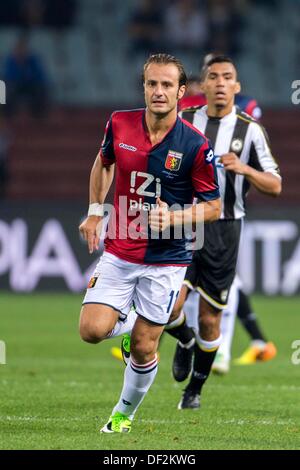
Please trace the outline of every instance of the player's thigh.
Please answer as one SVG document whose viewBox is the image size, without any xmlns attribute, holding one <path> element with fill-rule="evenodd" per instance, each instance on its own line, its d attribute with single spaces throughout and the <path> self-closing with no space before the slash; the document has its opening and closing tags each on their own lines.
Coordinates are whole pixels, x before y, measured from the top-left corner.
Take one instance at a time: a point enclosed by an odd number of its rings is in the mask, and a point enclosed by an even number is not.
<svg viewBox="0 0 300 470">
<path fill-rule="evenodd" d="M 184 267 L 170 266 L 163 266 L 159 267 L 153 266 L 148 266 L 140 278 L 136 288 L 134 300 L 137 314 L 154 324 L 161 325 L 165 325 L 167 324 L 172 311 L 179 294 L 183 281 L 186 269 Z"/>
<path fill-rule="evenodd" d="M 146 363 L 155 357 L 156 352 L 158 347 L 159 339 L 162 333 L 164 328 L 163 326 L 154 324 L 145 319 L 138 317 L 136 321 L 133 329 L 131 335 L 131 353 L 133 360 L 137 361 L 137 363 Z"/>
<path fill-rule="evenodd" d="M 99 339 L 106 336 L 114 327 L 119 317 L 119 312 L 109 306 L 101 304 L 95 304 L 92 303 L 83 305 L 80 314 L 79 329 L 82 337 L 88 339 L 97 338 Z"/>
<path fill-rule="evenodd" d="M 91 304 L 101 304 L 110 307 L 119 313 L 119 317 L 123 319 L 127 316 L 132 306 L 132 302 L 138 275 L 139 266 L 134 265 L 105 252 L 100 260 L 90 281 L 82 305 L 87 306 Z M 96 307 L 91 310 L 97 310 Z"/>
</svg>

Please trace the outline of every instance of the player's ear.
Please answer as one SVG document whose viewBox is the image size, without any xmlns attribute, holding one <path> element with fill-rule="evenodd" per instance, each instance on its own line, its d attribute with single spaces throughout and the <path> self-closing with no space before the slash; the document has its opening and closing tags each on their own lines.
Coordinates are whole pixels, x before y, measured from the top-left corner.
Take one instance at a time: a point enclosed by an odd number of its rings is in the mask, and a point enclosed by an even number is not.
<svg viewBox="0 0 300 470">
<path fill-rule="evenodd" d="M 178 90 L 177 99 L 180 100 L 184 95 L 186 90 L 186 86 L 185 85 L 181 85 Z"/>
<path fill-rule="evenodd" d="M 238 82 L 236 82 L 235 90 L 235 94 L 237 94 L 241 92 L 241 84 L 238 80 Z"/>
</svg>

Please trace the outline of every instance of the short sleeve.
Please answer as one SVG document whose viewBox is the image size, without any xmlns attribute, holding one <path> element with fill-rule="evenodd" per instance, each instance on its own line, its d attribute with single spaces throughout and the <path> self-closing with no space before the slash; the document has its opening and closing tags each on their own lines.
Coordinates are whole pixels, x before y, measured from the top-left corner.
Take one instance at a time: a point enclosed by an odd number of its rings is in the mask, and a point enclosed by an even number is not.
<svg viewBox="0 0 300 470">
<path fill-rule="evenodd" d="M 114 163 L 115 163 L 116 158 L 115 157 L 113 141 L 113 131 L 112 116 L 107 123 L 105 128 L 104 137 L 101 146 L 100 153 L 100 157 L 102 161 L 105 166 L 108 166 Z"/>
<path fill-rule="evenodd" d="M 220 198 L 218 182 L 217 177 L 217 173 L 215 165 L 215 161 L 214 152 L 207 140 L 198 150 L 196 157 L 195 157 L 192 169 L 192 181 L 194 189 L 195 195 L 200 201 L 204 202 Z"/>
<path fill-rule="evenodd" d="M 269 143 L 267 135 L 264 129 L 259 125 L 255 123 L 252 123 L 252 142 L 250 152 L 250 158 L 248 164 L 254 168 L 259 171 L 269 172 L 275 175 L 280 177 L 279 167 L 272 154 Z"/>
</svg>

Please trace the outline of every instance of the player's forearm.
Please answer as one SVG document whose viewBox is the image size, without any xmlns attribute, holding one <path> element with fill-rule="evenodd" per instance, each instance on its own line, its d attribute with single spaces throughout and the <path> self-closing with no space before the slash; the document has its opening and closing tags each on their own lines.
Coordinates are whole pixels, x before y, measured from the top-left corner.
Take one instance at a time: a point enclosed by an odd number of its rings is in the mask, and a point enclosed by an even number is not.
<svg viewBox="0 0 300 470">
<path fill-rule="evenodd" d="M 211 201 L 201 203 L 194 205 L 187 209 L 183 210 L 175 211 L 170 213 L 171 218 L 170 221 L 172 226 L 183 224 L 193 224 L 201 222 L 211 222 L 215 221 L 219 219 L 221 214 L 221 200 L 219 197 L 218 199 Z"/>
<path fill-rule="evenodd" d="M 278 177 L 269 172 L 258 171 L 251 167 L 247 165 L 244 174 L 247 179 L 256 189 L 265 194 L 273 196 L 278 196 L 281 192 L 281 178 Z"/>
<path fill-rule="evenodd" d="M 114 175 L 114 165 L 108 166 L 104 166 L 98 154 L 95 161 L 91 171 L 90 180 L 90 204 L 96 203 L 103 204 L 112 183 Z"/>
</svg>

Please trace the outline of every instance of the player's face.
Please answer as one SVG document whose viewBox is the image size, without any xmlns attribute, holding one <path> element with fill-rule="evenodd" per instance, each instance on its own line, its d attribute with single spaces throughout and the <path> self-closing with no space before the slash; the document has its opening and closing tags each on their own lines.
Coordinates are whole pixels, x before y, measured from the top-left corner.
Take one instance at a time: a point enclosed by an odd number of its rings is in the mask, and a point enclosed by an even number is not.
<svg viewBox="0 0 300 470">
<path fill-rule="evenodd" d="M 144 91 L 146 105 L 149 111 L 156 115 L 161 116 L 167 115 L 177 107 L 178 100 L 184 95 L 185 89 L 184 85 L 179 88 L 179 70 L 175 64 L 158 64 L 152 63 L 147 68 L 145 72 Z"/>
<path fill-rule="evenodd" d="M 219 108 L 224 108 L 233 103 L 235 94 L 240 92 L 240 84 L 237 80 L 237 75 L 235 67 L 230 63 L 225 62 L 223 63 L 215 63 L 210 66 L 207 72 L 206 77 L 202 85 L 202 89 L 206 96 L 209 103 Z"/>
</svg>

